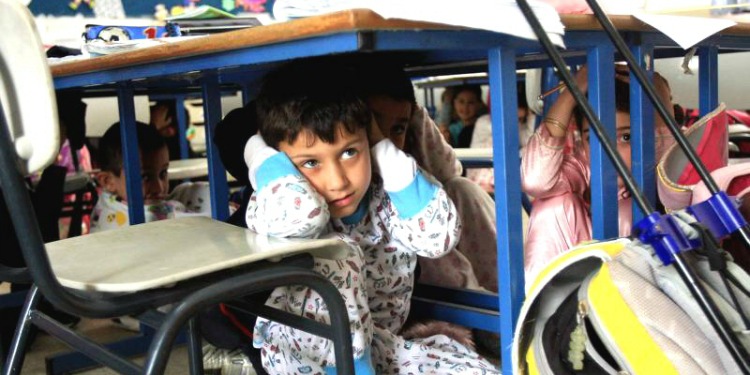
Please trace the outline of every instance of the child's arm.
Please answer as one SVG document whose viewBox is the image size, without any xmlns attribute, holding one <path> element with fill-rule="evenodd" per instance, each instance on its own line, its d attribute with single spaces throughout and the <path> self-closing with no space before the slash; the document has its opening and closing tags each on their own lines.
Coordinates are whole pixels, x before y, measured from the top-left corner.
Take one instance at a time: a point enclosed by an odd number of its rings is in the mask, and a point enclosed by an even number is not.
<svg viewBox="0 0 750 375">
<path fill-rule="evenodd" d="M 372 149 L 372 153 L 377 163 L 384 187 L 396 212 L 390 219 L 390 231 L 398 240 L 421 256 L 436 258 L 444 255 L 454 248 L 459 239 L 460 223 L 455 206 L 438 183 L 432 181 L 418 169 L 414 159 L 399 149 L 390 140 L 386 139 L 377 143 Z M 387 204 L 385 210 L 391 210 Z"/>
<path fill-rule="evenodd" d="M 250 199 L 246 213 L 246 221 L 250 229 L 262 234 L 279 237 L 317 238 L 328 223 L 330 216 L 326 202 L 300 173 L 285 153 L 277 151 L 266 145 L 260 135 L 255 135 L 248 142 L 245 148 L 245 160 L 249 169 L 249 179 L 255 191 Z"/>
<path fill-rule="evenodd" d="M 442 183 L 457 176 L 461 176 L 463 169 L 461 164 L 457 158 L 455 152 L 442 135 L 438 127 L 433 121 L 425 109 L 419 106 L 414 106 L 412 118 L 410 119 L 407 138 L 408 146 L 407 150 L 416 160 L 418 165 L 431 174 Z"/>
</svg>

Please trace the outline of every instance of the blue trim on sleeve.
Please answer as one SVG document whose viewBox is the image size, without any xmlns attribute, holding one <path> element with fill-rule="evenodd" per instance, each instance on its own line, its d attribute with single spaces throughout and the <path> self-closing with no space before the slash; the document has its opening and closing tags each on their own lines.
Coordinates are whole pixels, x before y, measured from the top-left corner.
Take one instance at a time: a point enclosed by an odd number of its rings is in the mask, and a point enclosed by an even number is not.
<svg viewBox="0 0 750 375">
<path fill-rule="evenodd" d="M 280 152 L 265 160 L 258 169 L 256 176 L 257 189 L 261 190 L 273 181 L 279 178 L 290 175 L 300 176 L 300 173 L 285 153 Z"/>
<path fill-rule="evenodd" d="M 427 206 L 438 190 L 438 186 L 426 179 L 418 169 L 415 179 L 405 188 L 396 192 L 387 192 L 396 208 L 401 218 L 408 219 L 416 215 Z"/>
<path fill-rule="evenodd" d="M 354 375 L 376 375 L 372 362 L 371 355 L 371 351 L 368 346 L 360 358 L 356 358 L 354 361 Z M 325 369 L 327 375 L 333 375 L 337 374 L 336 368 L 332 366 L 326 366 Z"/>
<path fill-rule="evenodd" d="M 361 201 L 356 211 L 352 214 L 348 216 L 344 217 L 340 219 L 345 225 L 353 225 L 359 223 L 365 215 L 369 206 L 371 193 L 369 189 Z"/>
</svg>

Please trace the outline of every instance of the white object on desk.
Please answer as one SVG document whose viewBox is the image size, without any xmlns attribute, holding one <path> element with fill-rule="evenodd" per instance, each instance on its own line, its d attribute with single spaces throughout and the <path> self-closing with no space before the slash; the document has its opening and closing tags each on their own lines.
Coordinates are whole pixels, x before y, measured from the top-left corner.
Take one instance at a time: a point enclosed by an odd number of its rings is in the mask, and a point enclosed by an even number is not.
<svg viewBox="0 0 750 375">
<path fill-rule="evenodd" d="M 208 162 L 206 158 L 194 158 L 192 159 L 187 159 L 170 161 L 168 172 L 168 176 L 170 180 L 175 180 L 188 179 L 208 176 Z M 228 181 L 235 181 L 234 177 L 227 173 Z"/>
<path fill-rule="evenodd" d="M 341 259 L 346 253 L 344 242 L 332 239 L 305 240 L 274 238 L 256 234 L 249 230 L 204 217 L 188 217 L 132 226 L 121 229 L 86 235 L 49 243 L 46 247 L 53 271 L 61 284 L 66 287 L 82 290 L 108 292 L 126 292 L 166 286 L 200 275 L 266 259 L 276 259 L 306 252 L 322 258 Z"/>
</svg>

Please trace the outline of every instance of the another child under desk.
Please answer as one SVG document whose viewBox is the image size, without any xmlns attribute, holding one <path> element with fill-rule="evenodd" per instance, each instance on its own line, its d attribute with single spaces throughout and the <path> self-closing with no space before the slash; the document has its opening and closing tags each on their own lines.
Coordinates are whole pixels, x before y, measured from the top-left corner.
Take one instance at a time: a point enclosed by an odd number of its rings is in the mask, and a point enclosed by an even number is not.
<svg viewBox="0 0 750 375">
<path fill-rule="evenodd" d="M 539 128 L 530 139 L 522 157 L 521 170 L 522 190 L 535 199 L 531 213 L 528 234 L 524 250 L 524 258 L 527 286 L 531 283 L 538 272 L 555 256 L 582 242 L 591 240 L 592 234 L 588 197 L 590 185 L 589 146 L 589 123 L 583 119 L 569 90 L 565 90 L 560 95 L 547 114 Z M 617 149 L 629 170 L 631 161 L 630 128 L 629 70 L 627 66 L 617 65 L 615 69 L 616 137 Z M 630 195 L 618 177 L 619 236 L 630 235 L 632 224 L 632 205 Z M 655 135 L 655 161 L 659 159 L 674 140 L 662 118 L 656 114 L 653 123 Z M 654 84 L 661 100 L 670 111 L 673 107 L 671 101 L 671 91 L 667 82 L 662 76 L 654 74 Z M 587 67 L 578 70 L 575 77 L 579 89 L 586 93 L 588 86 Z"/>
<path fill-rule="evenodd" d="M 199 215 L 210 216 L 211 210 L 208 184 L 204 182 L 193 183 L 187 182 L 176 187 L 172 193 L 168 194 L 169 182 L 168 178 L 169 156 L 167 145 L 155 128 L 136 121 L 136 128 L 141 164 L 141 173 L 143 193 L 145 220 L 147 222 L 191 215 Z M 97 177 L 102 190 L 92 214 L 91 232 L 115 229 L 129 225 L 125 171 L 123 167 L 123 157 L 120 133 L 120 123 L 116 123 L 105 132 L 99 144 L 99 162 L 102 170 Z"/>
<path fill-rule="evenodd" d="M 443 335 L 408 341 L 398 335 L 409 312 L 417 255 L 439 257 L 454 249 L 459 236 L 460 224 L 455 207 L 439 184 L 418 169 L 415 161 L 382 135 L 366 105 L 356 95 L 351 72 L 305 61 L 290 64 L 269 75 L 257 100 L 261 134 L 252 137 L 245 148 L 245 160 L 249 168 L 249 178 L 256 191 L 250 199 L 246 217 L 249 228 L 263 234 L 284 237 L 337 237 L 348 243 L 350 251 L 346 260 L 316 259 L 314 269 L 328 277 L 340 290 L 348 309 L 357 374 L 442 373 L 490 374 L 499 373 L 494 366 L 462 345 Z M 263 367 L 271 374 L 312 373 L 331 373 L 335 365 L 331 343 L 327 340 L 266 319 L 259 319 L 254 331 L 254 344 L 262 349 Z M 304 287 L 277 288 L 266 302 L 270 305 L 323 322 L 329 321 L 326 307 L 316 293 Z"/>
</svg>

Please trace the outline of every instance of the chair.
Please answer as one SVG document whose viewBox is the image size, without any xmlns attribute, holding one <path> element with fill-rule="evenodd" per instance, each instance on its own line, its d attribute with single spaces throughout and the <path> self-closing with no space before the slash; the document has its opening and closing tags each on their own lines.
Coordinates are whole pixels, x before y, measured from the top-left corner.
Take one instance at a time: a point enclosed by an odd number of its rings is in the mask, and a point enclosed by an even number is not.
<svg viewBox="0 0 750 375">
<path fill-rule="evenodd" d="M 50 75 L 41 51 L 41 46 L 28 10 L 15 0 L 0 0 L 0 28 L 7 36 L 0 40 L 0 185 L 26 264 L 25 268 L 0 264 L 0 280 L 30 280 L 34 283 L 27 296 L 3 373 L 20 373 L 30 326 L 34 325 L 102 364 L 124 374 L 163 374 L 174 338 L 187 322 L 190 366 L 191 374 L 202 373 L 202 359 L 196 314 L 210 305 L 288 284 L 303 285 L 313 288 L 324 298 L 330 310 L 330 326 L 262 306 L 257 307 L 260 315 L 333 340 L 339 372 L 353 374 L 353 362 L 350 333 L 345 307 L 339 292 L 325 278 L 309 269 L 313 262 L 309 253 L 336 258 L 342 248 L 341 242 L 325 240 L 295 241 L 269 238 L 208 218 L 194 217 L 136 225 L 120 230 L 73 238 L 44 244 L 23 178 L 27 174 L 43 168 L 54 160 L 59 142 L 56 111 Z M 42 296 L 58 309 L 81 317 L 104 318 L 139 314 L 158 327 L 143 366 L 139 366 L 71 330 L 36 309 Z M 171 311 L 163 315 L 154 309 L 171 304 Z"/>
</svg>

